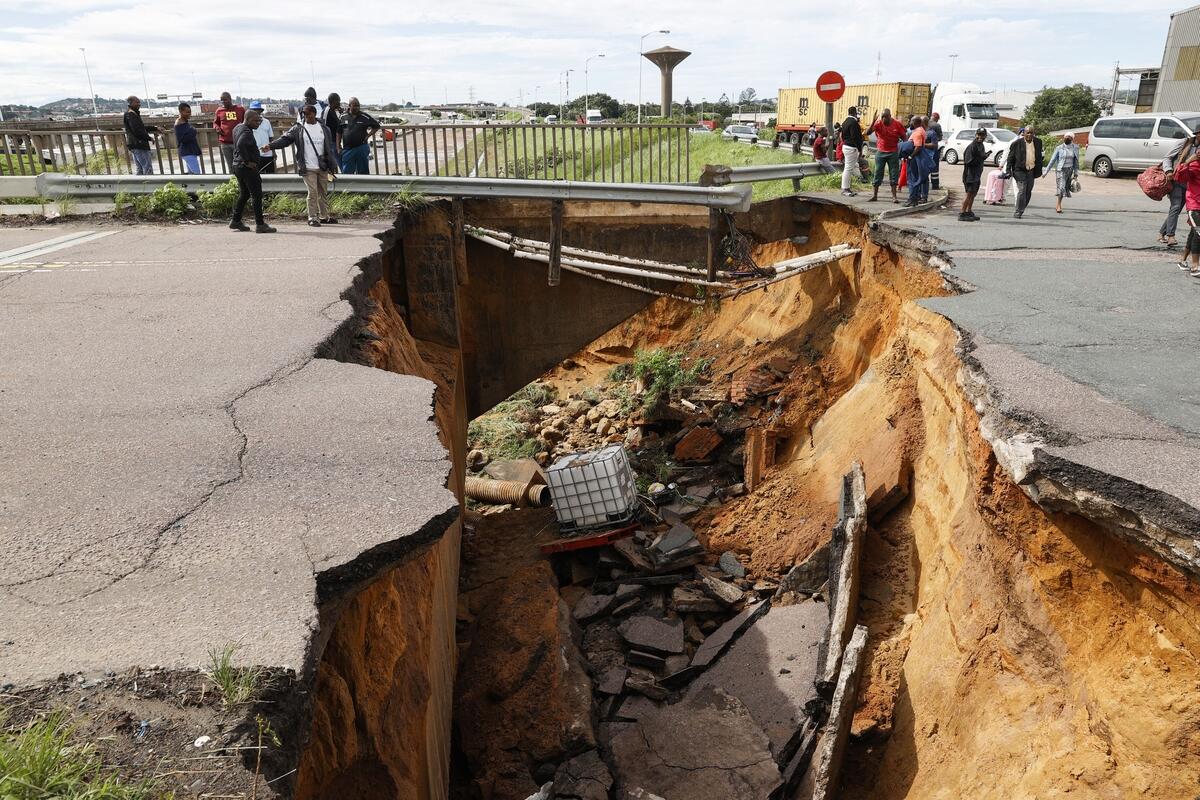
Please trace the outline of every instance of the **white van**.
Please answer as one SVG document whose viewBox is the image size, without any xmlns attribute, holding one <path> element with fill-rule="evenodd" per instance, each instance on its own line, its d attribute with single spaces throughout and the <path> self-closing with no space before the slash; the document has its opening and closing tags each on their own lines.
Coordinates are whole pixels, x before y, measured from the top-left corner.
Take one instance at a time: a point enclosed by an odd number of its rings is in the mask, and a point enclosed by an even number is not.
<svg viewBox="0 0 1200 800">
<path fill-rule="evenodd" d="M 557 124 L 558 120 L 558 115 L 551 114 L 546 116 L 544 120 L 544 124 L 551 125 Z"/>
<path fill-rule="evenodd" d="M 981 127 L 990 129 L 999 127 L 999 115 L 992 93 L 983 91 L 977 84 L 942 82 L 935 87 L 932 103 L 931 112 L 937 112 L 946 138 L 957 131 L 968 129 L 972 131 Z"/>
<path fill-rule="evenodd" d="M 1177 112 L 1170 114 L 1143 113 L 1120 117 L 1106 117 L 1098 119 L 1092 127 L 1082 161 L 1082 169 L 1089 169 L 1098 177 L 1109 177 L 1119 171 L 1141 171 L 1163 160 L 1176 143 L 1200 127 L 1200 112 Z"/>
</svg>

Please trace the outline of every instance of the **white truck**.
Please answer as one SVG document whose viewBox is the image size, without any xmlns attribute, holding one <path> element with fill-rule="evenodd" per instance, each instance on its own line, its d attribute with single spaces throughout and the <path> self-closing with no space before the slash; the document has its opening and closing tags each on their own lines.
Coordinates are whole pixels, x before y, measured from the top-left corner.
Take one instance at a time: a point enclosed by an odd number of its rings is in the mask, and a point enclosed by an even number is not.
<svg viewBox="0 0 1200 800">
<path fill-rule="evenodd" d="M 597 125 L 603 123 L 603 117 L 601 111 L 597 109 L 586 109 L 585 114 L 585 124 L 592 125 Z"/>
<path fill-rule="evenodd" d="M 975 84 L 942 82 L 935 87 L 932 103 L 931 112 L 937 112 L 940 116 L 940 123 L 947 139 L 954 133 L 963 129 L 998 128 L 999 116 L 993 95 Z"/>
</svg>

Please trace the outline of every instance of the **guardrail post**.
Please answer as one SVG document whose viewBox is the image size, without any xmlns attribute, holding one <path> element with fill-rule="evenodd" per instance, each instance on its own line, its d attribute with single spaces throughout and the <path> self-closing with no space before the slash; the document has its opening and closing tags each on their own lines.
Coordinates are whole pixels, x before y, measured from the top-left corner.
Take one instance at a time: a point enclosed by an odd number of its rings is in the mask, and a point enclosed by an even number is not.
<svg viewBox="0 0 1200 800">
<path fill-rule="evenodd" d="M 561 257 L 563 224 L 564 204 L 563 200 L 554 200 L 551 205 L 551 231 L 549 243 L 548 286 L 559 286 L 561 274 Z"/>
<path fill-rule="evenodd" d="M 720 225 L 722 217 L 722 211 L 715 209 L 710 209 L 707 242 L 707 281 L 716 281 L 718 263 L 720 256 L 720 248 L 721 240 Z"/>
</svg>

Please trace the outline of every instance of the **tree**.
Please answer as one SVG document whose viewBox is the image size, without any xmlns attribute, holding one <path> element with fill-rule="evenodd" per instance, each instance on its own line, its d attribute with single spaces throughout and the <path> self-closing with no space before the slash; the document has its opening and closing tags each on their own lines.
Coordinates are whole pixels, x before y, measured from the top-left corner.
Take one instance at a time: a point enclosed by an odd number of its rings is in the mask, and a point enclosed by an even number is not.
<svg viewBox="0 0 1200 800">
<path fill-rule="evenodd" d="M 694 106 L 690 100 L 690 97 L 686 98 L 683 105 L 683 109 L 686 114 L 692 114 L 694 110 Z"/>
<path fill-rule="evenodd" d="M 1093 96 L 1092 89 L 1082 84 L 1075 84 L 1067 87 L 1043 89 L 1032 104 L 1028 107 L 1022 120 L 1022 125 L 1031 126 L 1043 133 L 1055 130 L 1090 126 L 1100 114 L 1100 109 Z"/>
<path fill-rule="evenodd" d="M 755 89 L 748 87 L 741 91 L 738 97 L 738 103 L 743 104 L 747 104 L 755 102 L 757 98 L 757 93 Z"/>
</svg>

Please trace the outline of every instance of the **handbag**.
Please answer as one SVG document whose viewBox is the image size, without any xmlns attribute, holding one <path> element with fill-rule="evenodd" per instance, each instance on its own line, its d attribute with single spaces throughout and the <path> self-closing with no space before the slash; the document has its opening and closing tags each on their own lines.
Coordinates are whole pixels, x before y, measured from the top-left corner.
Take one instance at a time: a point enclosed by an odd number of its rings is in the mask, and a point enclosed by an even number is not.
<svg viewBox="0 0 1200 800">
<path fill-rule="evenodd" d="M 1081 188 L 1080 182 L 1077 177 L 1072 177 L 1069 188 L 1072 194 L 1076 194 L 1080 192 Z"/>
<path fill-rule="evenodd" d="M 1160 164 L 1155 164 L 1138 175 L 1137 180 L 1138 185 L 1151 200 L 1159 201 L 1171 192 L 1173 185 L 1171 176 L 1165 173 Z"/>
</svg>

